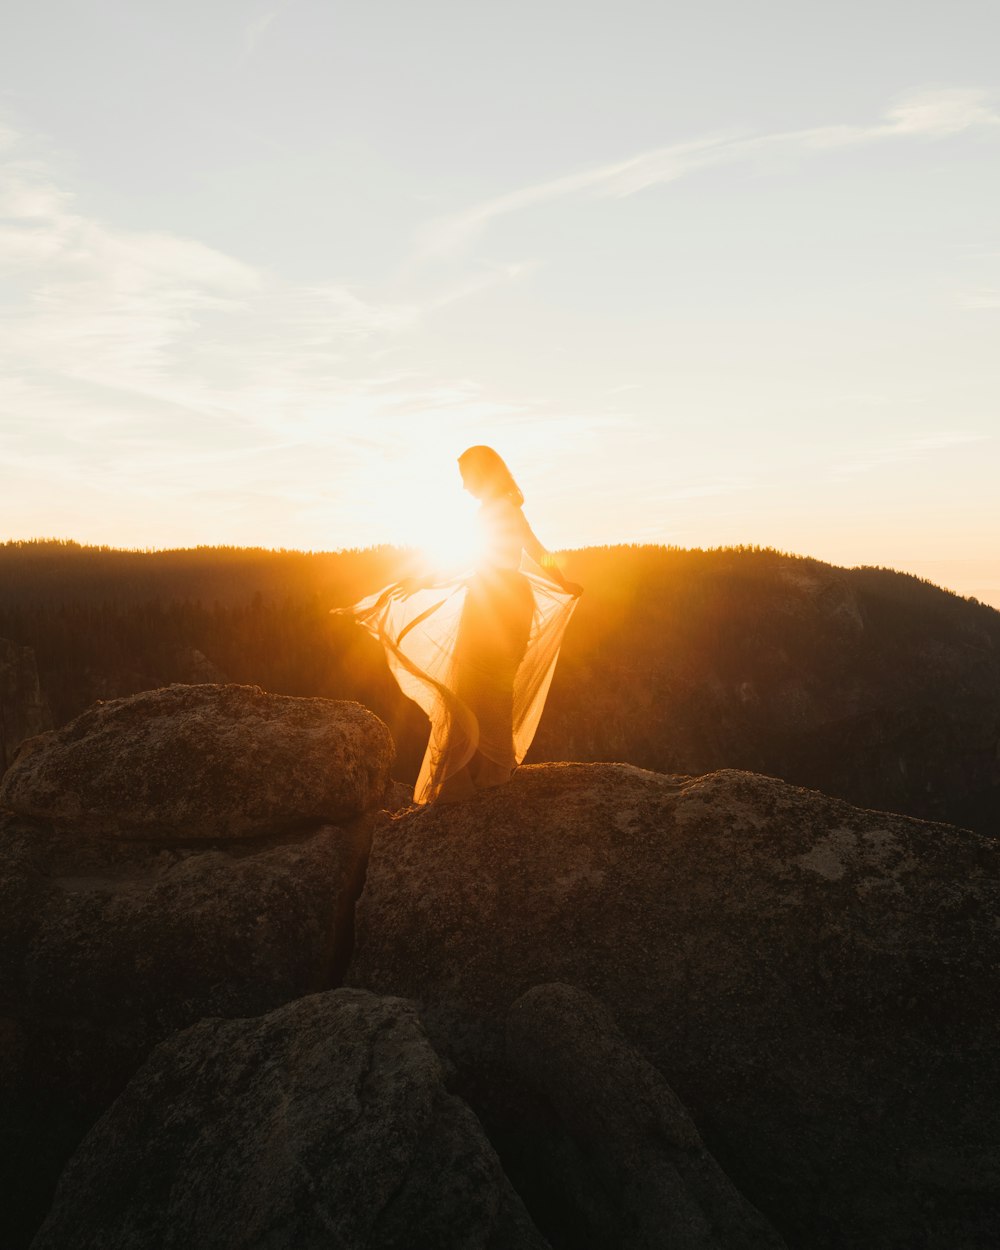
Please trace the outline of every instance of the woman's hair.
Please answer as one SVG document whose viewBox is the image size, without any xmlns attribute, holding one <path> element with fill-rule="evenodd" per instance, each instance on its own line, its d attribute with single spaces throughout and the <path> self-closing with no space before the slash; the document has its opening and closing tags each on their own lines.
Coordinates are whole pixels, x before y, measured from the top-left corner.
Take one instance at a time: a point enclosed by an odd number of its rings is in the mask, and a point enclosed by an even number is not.
<svg viewBox="0 0 1000 1250">
<path fill-rule="evenodd" d="M 505 462 L 495 450 L 485 445 L 477 445 L 467 449 L 459 456 L 458 461 L 463 476 L 472 480 L 477 488 L 474 492 L 482 498 L 509 497 L 519 508 L 524 502 L 524 497 Z"/>
</svg>

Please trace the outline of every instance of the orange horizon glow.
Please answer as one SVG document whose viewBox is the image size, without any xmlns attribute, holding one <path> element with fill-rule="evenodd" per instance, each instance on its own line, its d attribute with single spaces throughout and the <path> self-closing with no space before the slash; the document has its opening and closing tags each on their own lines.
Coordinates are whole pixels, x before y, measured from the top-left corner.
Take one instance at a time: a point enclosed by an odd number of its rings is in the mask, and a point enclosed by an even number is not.
<svg viewBox="0 0 1000 1250">
<path fill-rule="evenodd" d="M 727 543 L 708 546 L 621 540 L 622 541 L 553 548 L 561 567 L 566 556 L 593 548 L 621 548 L 660 547 L 693 552 L 718 552 L 760 549 L 793 559 L 816 560 L 835 568 L 881 568 L 916 577 L 959 597 L 973 599 L 1000 611 L 1000 557 L 989 559 L 916 559 L 907 561 L 839 559 L 767 544 Z M 476 552 L 475 538 L 471 541 L 467 537 L 456 543 L 446 531 L 440 544 L 435 542 L 433 529 L 428 526 L 423 532 L 430 537 L 428 543 L 387 542 L 335 547 L 289 547 L 264 544 L 201 543 L 174 545 L 133 546 L 113 543 L 87 543 L 76 539 L 50 536 L 12 537 L 0 540 L 0 544 L 27 545 L 53 543 L 88 549 L 150 555 L 202 550 L 223 549 L 267 552 L 272 554 L 335 555 L 347 552 L 389 548 L 416 556 L 415 572 L 454 576 L 474 565 Z"/>
</svg>

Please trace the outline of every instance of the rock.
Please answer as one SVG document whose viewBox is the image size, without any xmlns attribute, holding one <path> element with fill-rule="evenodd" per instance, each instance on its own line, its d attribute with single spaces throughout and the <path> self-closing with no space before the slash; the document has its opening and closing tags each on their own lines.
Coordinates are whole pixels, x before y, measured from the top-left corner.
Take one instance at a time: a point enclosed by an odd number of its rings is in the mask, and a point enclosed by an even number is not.
<svg viewBox="0 0 1000 1250">
<path fill-rule="evenodd" d="M 205 1020 L 162 1044 L 83 1143 L 61 1178 L 53 1209 L 33 1244 L 34 1250 L 54 1250 L 98 1244 L 106 1250 L 226 1250 L 267 1246 L 270 1250 L 430 1248 L 437 1250 L 529 1250 L 545 1246 L 505 1176 L 472 1111 L 445 1088 L 441 1066 L 420 1027 L 412 1005 L 347 989 L 304 998 L 259 1019 Z"/>
<path fill-rule="evenodd" d="M 371 821 L 252 842 L 167 847 L 42 833 L 9 823 L 0 834 L 0 1075 L 0 1180 L 11 1195 L 4 1218 L 25 1235 L 37 1227 L 65 1159 L 157 1042 L 206 1015 L 244 1016 L 264 1012 L 294 998 L 339 983 L 351 947 L 354 900 L 362 884 Z"/>
<path fill-rule="evenodd" d="M 386 792 L 382 805 L 384 811 L 392 816 L 415 806 L 413 798 L 413 786 L 399 781 L 392 781 Z"/>
<path fill-rule="evenodd" d="M 0 1146 L 0 1154 L 13 1170 L 0 1175 L 15 1196 L 9 1216 L 24 1230 L 36 1227 L 59 1170 L 88 1127 L 116 1096 L 154 1045 L 206 1015 L 248 1016 L 339 983 L 351 951 L 354 901 L 361 887 L 374 816 L 387 785 L 393 744 L 383 724 L 359 705 L 271 696 L 252 686 L 177 686 L 94 707 L 67 727 L 24 743 L 0 790 L 8 815 L 0 821 Z"/>
<path fill-rule="evenodd" d="M 538 1219 L 540 1209 L 550 1210 L 564 1241 L 580 1250 L 612 1246 L 627 1250 L 781 1250 L 786 1244 L 732 1185 L 705 1148 L 689 1116 L 660 1073 L 626 1042 L 607 1009 L 593 997 L 564 984 L 550 984 L 534 988 L 515 1002 L 508 1015 L 506 1057 L 515 1078 L 535 1100 L 537 1110 L 521 1114 L 516 1125 L 515 1153 L 530 1176 L 521 1187 Z"/>
<path fill-rule="evenodd" d="M 865 810 L 764 777 L 729 770 L 699 778 L 667 777 L 624 765 L 546 765 L 519 769 L 508 786 L 484 792 L 464 805 L 418 809 L 379 826 L 359 907 L 352 984 L 418 999 L 432 1040 L 457 1066 L 458 1088 L 488 1117 L 502 1112 L 504 1024 L 511 1003 L 536 984 L 562 980 L 596 995 L 612 1009 L 627 1039 L 668 1078 L 724 1171 L 793 1246 L 898 1248 L 996 1245 L 1000 1188 L 1000 1088 L 995 1030 L 999 954 L 997 842 L 963 830 Z"/>
<path fill-rule="evenodd" d="M 177 685 L 94 706 L 66 726 L 25 742 L 0 786 L 0 806 L 63 831 L 164 840 L 230 839 L 274 834 L 324 822 L 343 823 L 378 805 L 388 783 L 393 747 L 388 729 L 361 705 L 324 699 L 300 699 L 266 693 L 256 686 Z"/>
<path fill-rule="evenodd" d="M 0 775 L 8 767 L 22 741 L 51 728 L 53 719 L 47 701 L 41 690 L 34 653 L 31 648 L 19 646 L 5 639 L 0 639 Z"/>
</svg>

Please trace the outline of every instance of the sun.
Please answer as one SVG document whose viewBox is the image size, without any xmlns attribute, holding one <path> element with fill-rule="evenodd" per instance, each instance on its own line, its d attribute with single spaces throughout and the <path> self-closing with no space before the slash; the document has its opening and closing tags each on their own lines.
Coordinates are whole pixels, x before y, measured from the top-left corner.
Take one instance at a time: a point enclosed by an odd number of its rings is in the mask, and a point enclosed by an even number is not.
<svg viewBox="0 0 1000 1250">
<path fill-rule="evenodd" d="M 424 446 L 400 455 L 398 461 L 382 469 L 378 490 L 371 493 L 377 499 L 380 524 L 392 543 L 419 551 L 424 571 L 443 576 L 458 576 L 475 566 L 482 547 L 482 533 L 478 515 L 478 502 L 464 490 L 457 464 L 457 455 L 450 449 Z"/>
<path fill-rule="evenodd" d="M 469 497 L 450 492 L 436 498 L 432 496 L 422 498 L 414 508 L 412 530 L 405 537 L 406 545 L 417 548 L 429 569 L 436 573 L 457 575 L 475 566 L 482 547 L 482 534 L 477 512 L 477 503 Z"/>
</svg>

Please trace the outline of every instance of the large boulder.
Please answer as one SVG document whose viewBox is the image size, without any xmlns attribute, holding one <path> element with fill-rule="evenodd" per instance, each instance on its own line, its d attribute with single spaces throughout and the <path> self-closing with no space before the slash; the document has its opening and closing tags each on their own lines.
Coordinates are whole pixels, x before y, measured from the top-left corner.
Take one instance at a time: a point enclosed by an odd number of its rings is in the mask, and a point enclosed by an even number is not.
<svg viewBox="0 0 1000 1250">
<path fill-rule="evenodd" d="M 696 778 L 669 777 L 622 765 L 542 765 L 518 770 L 511 783 L 459 806 L 418 809 L 383 824 L 376 837 L 358 913 L 352 984 L 418 999 L 432 1039 L 456 1063 L 461 1088 L 485 1115 L 504 1118 L 493 1092 L 504 1087 L 504 1023 L 511 1004 L 533 985 L 562 980 L 594 994 L 612 1009 L 626 1036 L 669 1080 L 727 1175 L 795 1246 L 897 1248 L 995 1245 L 1000 1223 L 1000 1086 L 995 1029 L 999 943 L 997 842 L 968 831 L 865 810 L 761 776 L 729 771 Z"/>
<path fill-rule="evenodd" d="M 350 950 L 354 901 L 362 882 L 372 823 L 359 820 L 346 828 L 327 826 L 303 834 L 217 848 L 74 840 L 8 825 L 0 834 L 0 1159 L 0 1177 L 11 1196 L 5 1214 L 12 1245 L 20 1245 L 42 1217 L 61 1167 L 88 1127 L 118 1093 L 155 1044 L 206 1015 L 244 1016 L 263 1012 L 292 999 L 338 983 Z"/>
<path fill-rule="evenodd" d="M 401 1250 L 406 1247 L 464 1250 L 542 1250 L 546 1244 L 529 1219 L 471 1110 L 445 1088 L 442 1069 L 416 1018 L 412 1005 L 347 989 L 305 998 L 259 1019 L 203 1021 L 161 1045 L 82 1144 L 60 1181 L 53 1209 L 33 1244 L 34 1250 L 99 1245 L 107 1250 L 239 1250 L 265 1246 L 272 1250 Z"/>
<path fill-rule="evenodd" d="M 268 696 L 253 687 L 176 687 L 96 707 L 62 731 L 27 742 L 4 780 L 3 797 L 10 810 L 0 820 L 0 1186 L 13 1195 L 5 1215 L 16 1246 L 38 1225 L 64 1160 L 158 1042 L 205 1016 L 245 1016 L 265 1012 L 292 999 L 339 984 L 352 947 L 354 902 L 361 887 L 377 807 L 386 789 L 391 742 L 382 723 L 358 705 Z"/>
<path fill-rule="evenodd" d="M 573 1250 L 661 1250 L 783 1250 L 785 1243 L 728 1180 L 704 1146 L 690 1118 L 662 1075 L 626 1042 L 607 1008 L 585 992 L 557 983 L 535 987 L 515 1002 L 507 1018 L 507 1058 L 522 1105 L 507 1131 L 505 1156 L 516 1160 L 514 1177 L 544 1232 L 550 1223 Z"/>
<path fill-rule="evenodd" d="M 316 698 L 302 699 L 268 693 L 252 685 L 176 685 L 96 705 L 60 729 L 25 741 L 0 785 L 0 806 L 63 831 L 135 838 L 226 839 L 270 835 L 324 822 L 342 823 L 377 805 L 388 784 L 394 748 L 386 725 L 359 704 Z"/>
</svg>

